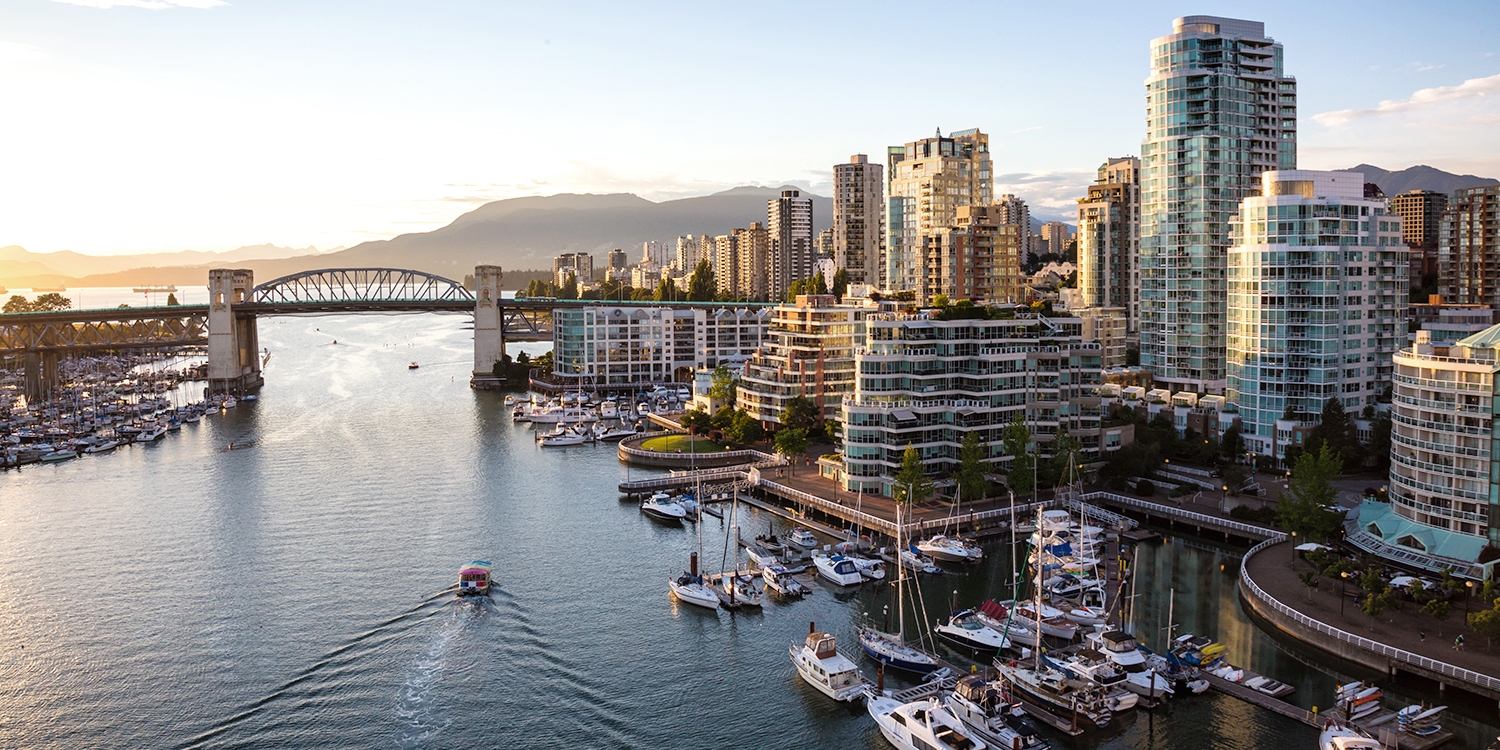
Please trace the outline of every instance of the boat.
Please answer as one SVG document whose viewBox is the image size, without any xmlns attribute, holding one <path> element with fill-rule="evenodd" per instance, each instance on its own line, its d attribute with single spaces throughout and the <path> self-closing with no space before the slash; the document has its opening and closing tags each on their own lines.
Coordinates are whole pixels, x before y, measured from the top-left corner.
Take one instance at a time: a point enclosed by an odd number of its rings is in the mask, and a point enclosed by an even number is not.
<svg viewBox="0 0 1500 750">
<path fill-rule="evenodd" d="M 874 581 L 883 580 L 886 574 L 884 562 L 880 560 L 854 556 L 846 556 L 855 566 L 864 579 Z"/>
<path fill-rule="evenodd" d="M 608 400 L 600 405 L 599 410 L 599 417 L 603 420 L 612 420 L 620 418 L 619 411 L 616 402 Z"/>
<path fill-rule="evenodd" d="M 121 444 L 119 440 L 111 439 L 89 446 L 82 451 L 86 454 L 98 454 L 114 450 Z"/>
<path fill-rule="evenodd" d="M 1042 635 L 1026 628 L 1012 616 L 1007 608 L 990 599 L 983 602 L 975 612 L 977 618 L 991 629 L 1004 634 L 1014 643 L 1020 643 L 1039 648 L 1044 645 Z"/>
<path fill-rule="evenodd" d="M 640 434 L 633 423 L 630 423 L 608 428 L 596 436 L 598 440 L 608 442 L 613 442 L 621 440 L 625 438 Z"/>
<path fill-rule="evenodd" d="M 829 633 L 817 631 L 814 624 L 810 624 L 810 632 L 800 649 L 794 644 L 789 649 L 791 659 L 804 681 L 835 700 L 847 702 L 856 700 L 865 696 L 867 692 L 867 681 L 853 661 L 838 651 L 835 637 Z"/>
<path fill-rule="evenodd" d="M 1024 601 L 1020 602 L 1006 601 L 999 604 L 1013 610 L 1015 616 L 1023 627 L 1041 632 L 1042 634 L 1071 641 L 1076 635 L 1078 624 L 1064 617 L 1060 611 L 1046 604 Z"/>
<path fill-rule="evenodd" d="M 511 414 L 513 422 L 530 422 L 530 416 L 525 407 L 521 405 L 517 405 L 513 409 Z"/>
<path fill-rule="evenodd" d="M 563 431 L 559 433 L 546 433 L 539 436 L 537 442 L 543 447 L 561 447 L 579 445 L 589 442 L 590 437 L 580 432 L 570 431 Z"/>
<path fill-rule="evenodd" d="M 862 627 L 858 633 L 862 651 L 870 658 L 892 668 L 919 675 L 927 675 L 939 669 L 939 663 L 935 656 L 906 642 L 904 635 L 905 567 L 899 565 L 896 584 L 897 596 L 896 608 L 897 614 L 897 631 L 893 633 L 886 632 L 869 625 Z M 901 547 L 902 537 L 901 507 L 898 503 L 896 507 L 896 525 L 897 547 Z"/>
<path fill-rule="evenodd" d="M 1138 694 L 1131 691 L 1126 687 L 1126 674 L 1115 668 L 1107 656 L 1095 650 L 1085 648 L 1066 656 L 1060 664 L 1053 660 L 1056 666 L 1072 676 L 1099 688 L 1105 696 L 1105 703 L 1112 712 L 1124 711 L 1136 706 L 1140 698 Z"/>
<path fill-rule="evenodd" d="M 768 533 L 755 536 L 755 543 L 759 545 L 772 554 L 781 555 L 787 551 L 784 542 L 768 529 Z"/>
<path fill-rule="evenodd" d="M 408 370 L 414 370 L 419 368 L 419 362 L 413 361 L 408 364 Z"/>
<path fill-rule="evenodd" d="M 947 711 L 942 702 L 935 699 L 927 698 L 904 704 L 890 697 L 871 697 L 867 703 L 867 710 L 877 723 L 882 735 L 898 750 L 986 750 L 989 746 L 975 735 L 962 722 Z"/>
<path fill-rule="evenodd" d="M 771 553 L 758 543 L 753 543 L 746 546 L 746 553 L 749 560 L 758 567 L 764 568 L 780 563 L 780 559 L 775 555 Z"/>
<path fill-rule="evenodd" d="M 1079 715 L 1100 728 L 1106 728 L 1112 719 L 1112 712 L 1105 703 L 1102 691 L 1047 664 L 1029 667 L 1014 661 L 1002 662 L 997 659 L 995 665 L 1001 676 L 1010 687 L 1039 705 L 1067 716 L 1076 709 Z"/>
<path fill-rule="evenodd" d="M 40 457 L 39 461 L 51 463 L 54 462 L 59 462 L 77 458 L 78 454 L 77 451 L 70 449 L 61 449 L 46 453 Z"/>
<path fill-rule="evenodd" d="M 1115 667 L 1125 675 L 1125 688 L 1149 699 L 1158 699 L 1174 693 L 1170 681 L 1149 667 L 1146 660 L 1146 654 L 1142 653 L 1134 636 L 1118 630 L 1090 632 L 1085 637 L 1085 642 L 1112 662 Z"/>
<path fill-rule="evenodd" d="M 491 584 L 492 565 L 489 561 L 477 560 L 468 563 L 459 569 L 458 596 L 487 595 Z"/>
<path fill-rule="evenodd" d="M 772 564 L 762 567 L 762 578 L 768 590 L 784 596 L 801 596 L 809 593 L 808 588 L 795 578 L 793 574 L 782 564 Z"/>
<path fill-rule="evenodd" d="M 1004 688 L 1004 683 L 980 674 L 970 674 L 959 679 L 952 692 L 945 697 L 945 708 L 990 747 L 1005 749 L 1037 749 L 1047 747 L 1036 726 L 1026 715 L 1020 704 L 1011 697 Z"/>
<path fill-rule="evenodd" d="M 924 556 L 913 546 L 900 552 L 900 558 L 902 567 L 919 572 L 936 575 L 945 573 L 943 569 L 935 565 L 931 558 Z"/>
<path fill-rule="evenodd" d="M 953 611 L 948 617 L 938 620 L 934 625 L 934 633 L 955 645 L 976 653 L 984 653 L 992 656 L 999 651 L 1011 647 L 1011 642 L 1004 634 L 989 627 L 981 621 L 971 609 Z M 1022 655 L 1029 655 L 1029 651 Z"/>
<path fill-rule="evenodd" d="M 974 563 L 982 560 L 983 552 L 981 548 L 976 545 L 970 544 L 959 539 L 942 535 L 937 535 L 926 540 L 915 543 L 917 549 L 936 560 L 946 562 Z"/>
<path fill-rule="evenodd" d="M 1216 643 L 1206 636 L 1198 636 L 1188 633 L 1173 639 L 1171 653 L 1184 662 L 1190 665 L 1205 669 L 1210 668 L 1218 664 L 1227 648 L 1221 644 Z"/>
<path fill-rule="evenodd" d="M 731 509 L 730 532 L 726 537 L 726 554 L 724 563 L 729 565 L 728 546 L 734 546 L 732 566 L 719 574 L 719 586 L 715 590 L 721 605 L 727 609 L 736 609 L 742 607 L 763 607 L 765 595 L 763 591 L 754 587 L 752 576 L 739 572 L 739 546 L 730 541 L 740 537 L 737 522 L 737 501 Z M 699 527 L 701 534 L 701 523 Z"/>
<path fill-rule="evenodd" d="M 827 555 L 815 554 L 812 558 L 813 563 L 820 576 L 840 586 L 851 586 L 861 584 L 865 579 L 853 561 L 839 554 Z"/>
<path fill-rule="evenodd" d="M 1383 747 L 1380 742 L 1352 725 L 1332 720 L 1329 720 L 1319 735 L 1319 750 L 1377 750 Z"/>
<path fill-rule="evenodd" d="M 164 286 L 151 286 L 135 287 L 131 290 L 135 293 L 175 293 L 178 289 L 173 285 L 169 284 Z"/>
<path fill-rule="evenodd" d="M 689 570 L 674 579 L 668 580 L 670 594 L 683 603 L 716 610 L 719 606 L 719 599 L 713 588 L 698 572 L 698 554 L 691 553 Z"/>
<path fill-rule="evenodd" d="M 653 520 L 669 523 L 680 523 L 686 516 L 686 510 L 669 495 L 662 493 L 657 493 L 642 501 L 640 507 L 641 511 Z"/>
<path fill-rule="evenodd" d="M 798 527 L 790 532 L 787 537 L 787 542 L 792 545 L 799 547 L 805 550 L 810 550 L 819 546 L 819 542 L 813 533 L 806 528 Z"/>
<path fill-rule="evenodd" d="M 237 400 L 233 397 L 229 397 L 223 402 L 222 407 L 224 409 L 228 409 L 235 408 L 237 404 Z"/>
<path fill-rule="evenodd" d="M 151 443 L 161 440 L 166 434 L 166 427 L 161 425 L 153 425 L 135 437 L 135 442 L 140 443 Z"/>
<path fill-rule="evenodd" d="M 258 396 L 254 394 L 250 394 L 243 396 L 240 400 L 247 403 L 254 402 L 258 401 Z"/>
</svg>

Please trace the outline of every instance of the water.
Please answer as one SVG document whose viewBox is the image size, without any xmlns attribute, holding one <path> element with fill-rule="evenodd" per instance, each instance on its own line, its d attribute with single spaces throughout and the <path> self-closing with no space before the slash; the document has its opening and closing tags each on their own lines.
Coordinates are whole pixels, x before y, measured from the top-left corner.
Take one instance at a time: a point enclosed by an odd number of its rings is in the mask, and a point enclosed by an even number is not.
<svg viewBox="0 0 1500 750">
<path fill-rule="evenodd" d="M 467 388 L 472 339 L 463 316 L 403 315 L 263 319 L 260 342 L 272 351 L 261 400 L 186 427 L 161 443 L 0 475 L 0 747 L 420 747 L 837 748 L 885 746 L 861 707 L 835 704 L 799 681 L 786 655 L 814 620 L 856 652 L 855 629 L 864 612 L 879 617 L 887 587 L 838 592 L 819 582 L 810 598 L 749 613 L 709 612 L 670 601 L 665 586 L 698 543 L 692 526 L 665 529 L 617 499 L 616 482 L 647 474 L 618 464 L 611 446 L 537 449 L 526 427 L 510 424 L 497 395 Z M 1167 591 L 1176 586 L 1177 619 L 1185 629 L 1216 635 L 1251 667 L 1296 684 L 1303 705 L 1324 702 L 1336 678 L 1308 666 L 1246 621 L 1234 599 L 1234 552 L 1175 539 L 1142 549 L 1142 631 L 1164 622 Z M 1210 693 L 1118 720 L 1116 727 L 1056 746 L 1187 748 L 1312 747 L 1312 729 Z M 1004 594 L 1009 547 L 994 544 L 979 571 L 926 581 L 922 595 L 932 613 L 944 612 L 954 589 L 965 604 Z M 451 593 L 459 564 L 476 557 L 495 561 L 499 590 L 487 601 L 458 601 Z M 724 524 L 705 519 L 705 567 L 716 570 L 724 556 Z M 742 524 L 750 536 L 774 520 L 747 511 Z"/>
</svg>

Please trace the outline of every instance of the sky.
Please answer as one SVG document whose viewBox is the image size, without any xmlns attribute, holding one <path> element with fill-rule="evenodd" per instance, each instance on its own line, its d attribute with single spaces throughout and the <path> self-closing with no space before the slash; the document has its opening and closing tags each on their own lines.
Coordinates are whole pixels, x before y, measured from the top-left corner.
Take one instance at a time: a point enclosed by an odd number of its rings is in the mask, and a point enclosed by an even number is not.
<svg viewBox="0 0 1500 750">
<path fill-rule="evenodd" d="M 440 227 L 488 200 L 569 192 L 633 192 L 655 201 L 707 194 L 738 185 L 793 183 L 829 195 L 832 166 L 859 152 L 880 159 L 886 146 L 976 126 L 990 135 L 997 194 L 1013 191 L 1044 217 L 1065 216 L 1105 158 L 1140 153 L 1150 39 L 1169 33 L 1176 16 L 1206 14 L 1259 20 L 1285 48 L 1286 70 L 1299 80 L 1299 167 L 1330 170 L 1366 162 L 1393 170 L 1424 163 L 1454 172 L 1500 177 L 1500 2 L 1162 2 L 730 3 L 512 2 L 489 0 L 0 0 L 0 245 L 101 254 L 189 249 L 219 251 L 260 243 L 325 249 Z"/>
</svg>

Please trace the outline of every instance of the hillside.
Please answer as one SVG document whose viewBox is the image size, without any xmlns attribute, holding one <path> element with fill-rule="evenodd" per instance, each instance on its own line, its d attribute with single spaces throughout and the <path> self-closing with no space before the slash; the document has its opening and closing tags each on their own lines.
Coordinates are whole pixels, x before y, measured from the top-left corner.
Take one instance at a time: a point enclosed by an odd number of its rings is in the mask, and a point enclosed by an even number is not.
<svg viewBox="0 0 1500 750">
<path fill-rule="evenodd" d="M 1469 175 L 1457 175 L 1425 165 L 1419 165 L 1392 172 L 1369 164 L 1361 164 L 1347 170 L 1363 172 L 1366 182 L 1375 182 L 1388 197 L 1411 190 L 1428 190 L 1445 193 L 1450 193 L 1456 189 L 1493 184 L 1500 184 L 1500 180 Z"/>
<path fill-rule="evenodd" d="M 0 283 L 17 287 L 28 287 L 34 282 L 46 285 L 53 285 L 86 276 L 115 274 L 134 270 L 154 270 L 171 267 L 221 267 L 253 260 L 272 260 L 296 257 L 315 258 L 319 252 L 316 247 L 290 248 L 266 244 L 242 247 L 223 253 L 196 251 L 117 255 L 87 255 L 71 251 L 33 253 L 19 246 L 0 247 Z M 179 283 L 171 280 L 153 281 L 154 276 L 130 284 L 161 283 Z"/>
</svg>

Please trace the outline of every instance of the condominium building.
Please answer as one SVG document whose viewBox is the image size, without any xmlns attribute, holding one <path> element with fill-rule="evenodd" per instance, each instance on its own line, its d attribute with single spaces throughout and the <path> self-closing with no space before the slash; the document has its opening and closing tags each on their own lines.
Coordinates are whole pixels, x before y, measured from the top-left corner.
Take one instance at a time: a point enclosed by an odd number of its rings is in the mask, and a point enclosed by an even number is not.
<svg viewBox="0 0 1500 750">
<path fill-rule="evenodd" d="M 1021 297 L 1020 263 L 1021 227 L 1002 221 L 1003 212 L 999 205 L 959 207 L 953 225 L 932 230 L 922 237 L 922 263 L 917 292 L 919 302 L 927 304 L 938 294 L 946 295 L 951 300 L 968 299 L 988 303 L 1014 303 Z"/>
<path fill-rule="evenodd" d="M 608 255 L 608 268 L 607 275 L 617 277 L 623 274 L 629 265 L 628 256 L 624 249 L 616 248 L 610 251 Z"/>
<path fill-rule="evenodd" d="M 1082 321 L 1082 335 L 1084 340 L 1098 342 L 1101 347 L 1102 365 L 1106 370 L 1126 367 L 1128 360 L 1129 335 L 1128 330 L 1128 312 L 1126 308 L 1116 307 L 1087 306 L 1070 312 Z"/>
<path fill-rule="evenodd" d="M 1109 158 L 1098 170 L 1095 184 L 1089 187 L 1087 197 L 1079 199 L 1077 210 L 1077 247 L 1078 287 L 1086 307 L 1124 307 L 1127 334 L 1133 339 L 1137 336 L 1139 315 L 1140 161 L 1137 157 Z"/>
<path fill-rule="evenodd" d="M 1438 249 L 1442 214 L 1447 209 L 1449 196 L 1445 193 L 1426 190 L 1411 190 L 1389 198 L 1389 211 L 1403 219 L 1403 239 L 1409 250 L 1411 285 L 1415 288 L 1420 286 L 1423 275 L 1438 273 Z"/>
<path fill-rule="evenodd" d="M 820 231 L 817 236 L 814 243 L 815 255 L 816 260 L 820 261 L 826 259 L 832 261 L 835 256 L 835 245 L 833 227 L 827 227 Z"/>
<path fill-rule="evenodd" d="M 799 190 L 783 190 L 779 198 L 768 201 L 766 230 L 769 241 L 766 266 L 766 294 L 773 299 L 784 299 L 792 281 L 812 276 L 815 257 L 812 202 L 810 198 L 802 197 Z"/>
<path fill-rule="evenodd" d="M 711 237 L 703 237 L 702 252 L 711 260 L 715 276 L 716 292 L 723 295 L 735 295 L 738 287 L 738 261 L 735 235 L 730 234 Z"/>
<path fill-rule="evenodd" d="M 712 240 L 707 237 L 698 237 L 691 234 L 677 237 L 673 264 L 679 273 L 690 274 L 694 271 L 700 259 L 705 257 L 703 245 L 704 240 Z"/>
<path fill-rule="evenodd" d="M 886 236 L 883 166 L 878 163 L 871 163 L 866 154 L 855 154 L 847 163 L 834 166 L 833 256 L 838 267 L 846 269 L 851 283 L 879 285 L 883 276 L 881 272 Z"/>
<path fill-rule="evenodd" d="M 1439 244 L 1440 286 L 1445 301 L 1466 304 L 1482 304 L 1500 308 L 1500 216 L 1500 186 L 1491 185 L 1457 190 L 1453 193 L 1447 209 L 1441 216 Z"/>
<path fill-rule="evenodd" d="M 1073 238 L 1073 232 L 1067 224 L 1058 221 L 1044 223 L 1040 228 L 1038 249 L 1040 250 L 1039 254 L 1054 254 L 1061 257 L 1066 255 L 1068 246 Z"/>
<path fill-rule="evenodd" d="M 936 136 L 888 148 L 887 191 L 886 259 L 880 284 L 890 290 L 913 290 L 917 288 L 920 272 L 922 238 L 934 229 L 953 225 L 958 207 L 991 204 L 993 185 L 987 136 L 975 128 L 951 133 L 949 137 Z"/>
<path fill-rule="evenodd" d="M 1287 421 L 1314 426 L 1327 400 L 1337 398 L 1351 415 L 1373 405 L 1390 379 L 1392 355 L 1405 340 L 1408 296 L 1405 249 L 1400 218 L 1386 213 L 1384 200 L 1365 199 L 1361 173 L 1302 170 L 1281 170 L 1262 173 L 1262 196 L 1243 199 L 1238 216 L 1232 223 L 1233 242 L 1228 259 L 1227 395 L 1240 414 L 1246 450 L 1283 459 L 1289 442 L 1280 438 L 1277 421 L 1290 411 Z"/>
<path fill-rule="evenodd" d="M 555 284 L 560 286 L 566 282 L 566 278 L 570 273 L 574 275 L 578 283 L 585 284 L 593 280 L 593 260 L 591 254 L 579 252 L 580 253 L 564 253 L 554 257 L 553 266 Z"/>
<path fill-rule="evenodd" d="M 1031 232 L 1031 220 L 1029 208 L 1024 200 L 1012 194 L 1003 194 L 995 202 L 998 220 L 1002 223 L 1015 225 L 1019 227 L 1021 255 L 1023 261 L 1030 254 L 1040 254 L 1033 240 L 1036 239 Z"/>
<path fill-rule="evenodd" d="M 734 292 L 735 296 L 752 301 L 758 301 L 777 298 L 772 296 L 770 282 L 775 263 L 774 242 L 766 228 L 760 222 L 752 222 L 749 228 L 736 228 L 732 232 L 736 268 Z M 781 293 L 784 298 L 784 288 Z"/>
<path fill-rule="evenodd" d="M 956 468 L 964 436 L 976 432 L 987 453 L 986 460 L 999 470 L 1010 462 L 1003 449 L 1003 429 L 1018 417 L 1023 420 L 1043 456 L 1063 430 L 1081 441 L 1085 460 L 1120 447 L 1124 429 L 1105 430 L 1099 388 L 1102 384 L 1100 345 L 1083 340 L 1079 319 L 1039 317 L 1028 312 L 1009 311 L 995 319 L 944 320 L 927 312 L 912 314 L 881 312 L 866 315 L 864 341 L 855 354 L 856 383 L 853 393 L 843 400 L 844 443 L 842 480 L 846 490 L 889 495 L 907 446 L 920 451 L 926 473 L 945 476 Z"/>
<path fill-rule="evenodd" d="M 1492 427 L 1497 373 L 1500 369 L 1500 325 L 1446 347 L 1433 345 L 1424 331 L 1417 332 L 1416 344 L 1396 354 L 1393 393 L 1389 503 L 1367 501 L 1361 506 L 1357 528 L 1345 537 L 1357 546 L 1435 571 L 1445 567 L 1472 578 L 1492 578 L 1494 561 L 1478 566 L 1477 557 L 1486 544 L 1500 546 L 1500 503 L 1493 478 L 1500 475 L 1500 462 L 1492 451 Z"/>
<path fill-rule="evenodd" d="M 874 304 L 862 299 L 840 305 L 833 295 L 797 295 L 794 302 L 774 307 L 763 347 L 746 362 L 737 393 L 737 404 L 752 416 L 767 424 L 778 423 L 780 414 L 790 399 L 800 396 L 809 398 L 819 405 L 826 420 L 838 421 L 841 417 L 841 397 L 853 391 L 854 349 L 862 341 L 864 320 Z"/>
<path fill-rule="evenodd" d="M 1296 81 L 1282 71 L 1282 46 L 1265 35 L 1264 23 L 1208 16 L 1190 16 L 1176 19 L 1172 33 L 1151 42 L 1152 73 L 1146 82 L 1148 130 L 1142 148 L 1140 279 L 1140 314 L 1141 364 L 1174 389 L 1222 391 L 1228 378 L 1225 370 L 1228 226 L 1242 198 L 1257 193 L 1262 171 L 1296 167 Z"/>
<path fill-rule="evenodd" d="M 721 307 L 680 308 L 602 305 L 554 309 L 554 373 L 559 377 L 577 380 L 584 385 L 614 385 L 686 381 L 694 370 L 745 362 L 763 342 L 771 316 L 769 308 Z"/>
</svg>

